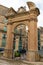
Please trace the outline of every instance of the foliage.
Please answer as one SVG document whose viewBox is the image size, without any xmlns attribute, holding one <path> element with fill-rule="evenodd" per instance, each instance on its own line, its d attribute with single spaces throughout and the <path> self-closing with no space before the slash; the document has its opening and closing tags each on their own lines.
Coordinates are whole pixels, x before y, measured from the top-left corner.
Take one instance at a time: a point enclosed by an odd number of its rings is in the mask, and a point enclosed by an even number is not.
<svg viewBox="0 0 43 65">
<path fill-rule="evenodd" d="M 21 54 L 17 51 L 15 51 L 14 56 L 16 57 L 20 57 Z"/>
</svg>

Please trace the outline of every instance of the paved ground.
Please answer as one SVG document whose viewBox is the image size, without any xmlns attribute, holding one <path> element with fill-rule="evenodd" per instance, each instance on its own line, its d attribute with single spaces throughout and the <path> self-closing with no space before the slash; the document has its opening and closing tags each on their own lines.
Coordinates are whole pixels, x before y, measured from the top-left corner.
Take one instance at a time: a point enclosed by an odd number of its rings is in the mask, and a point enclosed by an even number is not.
<svg viewBox="0 0 43 65">
<path fill-rule="evenodd" d="M 43 62 L 34 62 L 22 61 L 15 61 L 9 60 L 11 61 L 7 60 L 1 60 L 0 58 L 0 65 L 43 65 Z"/>
<path fill-rule="evenodd" d="M 0 60 L 0 65 L 29 65 L 18 61 L 12 61 Z"/>
</svg>

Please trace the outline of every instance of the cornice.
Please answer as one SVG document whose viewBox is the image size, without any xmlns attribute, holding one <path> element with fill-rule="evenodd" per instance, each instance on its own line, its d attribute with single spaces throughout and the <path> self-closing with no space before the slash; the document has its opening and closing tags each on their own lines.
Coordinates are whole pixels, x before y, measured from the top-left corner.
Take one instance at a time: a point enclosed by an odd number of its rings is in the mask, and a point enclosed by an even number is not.
<svg viewBox="0 0 43 65">
<path fill-rule="evenodd" d="M 36 16 L 37 17 L 40 13 L 39 9 L 37 8 L 33 9 L 32 9 L 29 11 L 24 12 L 15 14 L 14 16 L 14 14 L 10 16 L 5 16 L 7 19 L 12 18 L 10 19 L 14 18 L 23 16 L 30 15 L 31 15 L 31 14 Z"/>
<path fill-rule="evenodd" d="M 19 23 L 17 22 L 21 23 L 19 22 L 29 21 L 29 23 L 32 19 L 33 20 L 37 22 L 37 17 L 34 15 L 25 15 L 27 16 L 18 17 L 11 19 L 8 20 L 10 21 L 6 24 L 11 24 L 12 25 L 14 23 Z"/>
<path fill-rule="evenodd" d="M 5 16 L 7 19 L 12 18 L 18 17 L 29 14 L 29 11 L 27 11 L 25 12 L 17 13 L 10 16 L 9 14 L 9 16 Z"/>
</svg>

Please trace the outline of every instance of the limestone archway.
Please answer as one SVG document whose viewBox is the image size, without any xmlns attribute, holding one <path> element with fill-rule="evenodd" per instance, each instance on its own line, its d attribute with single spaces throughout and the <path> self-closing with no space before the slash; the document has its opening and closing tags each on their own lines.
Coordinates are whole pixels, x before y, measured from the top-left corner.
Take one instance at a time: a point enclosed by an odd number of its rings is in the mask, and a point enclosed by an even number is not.
<svg viewBox="0 0 43 65">
<path fill-rule="evenodd" d="M 37 55 L 36 52 L 33 51 L 38 51 L 38 36 L 37 36 L 37 16 L 40 14 L 39 12 L 39 9 L 36 6 L 34 6 L 34 3 L 31 2 L 28 2 L 28 5 L 30 9 L 29 9 L 29 11 L 23 12 L 23 11 L 21 13 L 17 13 L 13 10 L 14 12 L 13 13 L 14 13 L 14 15 L 13 14 L 11 14 L 10 15 L 9 14 L 6 17 L 8 19 L 8 23 L 7 23 L 7 43 L 5 49 L 7 49 L 7 51 L 5 50 L 4 55 L 5 57 L 12 58 L 12 49 L 13 49 L 13 38 L 14 36 L 13 36 L 14 29 L 18 24 L 24 24 L 28 26 L 28 29 L 29 31 L 28 31 L 28 51 L 27 51 L 27 57 L 26 58 L 27 58 L 27 60 L 29 60 L 29 61 L 35 61 L 36 60 L 36 56 Z M 9 52 L 8 50 L 10 50 Z M 32 5 L 30 6 L 30 5 Z M 10 12 L 9 12 L 10 13 Z M 15 13 L 14 12 L 15 12 Z M 33 59 L 34 58 L 34 59 Z"/>
</svg>

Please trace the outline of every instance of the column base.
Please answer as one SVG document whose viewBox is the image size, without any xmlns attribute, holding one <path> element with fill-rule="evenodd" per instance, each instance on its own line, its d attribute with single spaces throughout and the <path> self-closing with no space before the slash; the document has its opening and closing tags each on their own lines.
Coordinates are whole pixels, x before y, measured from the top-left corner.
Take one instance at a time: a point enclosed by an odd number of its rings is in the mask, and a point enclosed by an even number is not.
<svg viewBox="0 0 43 65">
<path fill-rule="evenodd" d="M 37 62 L 40 61 L 40 56 L 38 52 L 37 53 L 36 51 L 35 56 Z"/>
<path fill-rule="evenodd" d="M 36 61 L 35 54 L 36 56 L 35 52 L 29 51 L 31 52 L 27 52 L 26 60 L 30 61 L 31 62 L 35 62 Z"/>
<path fill-rule="evenodd" d="M 13 51 L 11 50 L 5 50 L 3 56 L 7 58 L 12 58 L 13 56 Z"/>
</svg>

